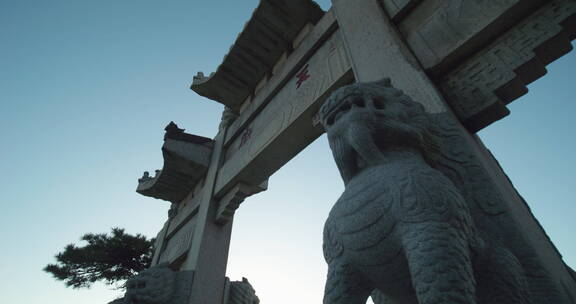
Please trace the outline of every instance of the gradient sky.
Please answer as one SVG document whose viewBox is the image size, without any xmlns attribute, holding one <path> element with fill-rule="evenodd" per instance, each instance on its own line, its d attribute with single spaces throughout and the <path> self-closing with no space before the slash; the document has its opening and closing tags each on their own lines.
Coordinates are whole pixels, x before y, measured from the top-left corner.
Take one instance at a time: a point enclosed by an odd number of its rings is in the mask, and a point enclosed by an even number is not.
<svg viewBox="0 0 576 304">
<path fill-rule="evenodd" d="M 107 232 L 114 226 L 126 228 L 127 232 L 155 236 L 167 217 L 168 203 L 138 195 L 135 191 L 137 180 L 145 170 L 152 171 L 162 167 L 161 149 L 164 126 L 172 120 L 192 133 L 212 138 L 216 132 L 223 106 L 198 96 L 187 88 L 197 71 L 214 72 L 257 4 L 257 0 L 228 1 L 76 0 L 0 0 L 0 235 L 1 303 L 105 304 L 121 293 L 99 284 L 88 290 L 70 290 L 42 270 L 65 245 L 76 241 L 85 232 Z M 322 226 L 329 209 L 343 188 L 324 135 L 269 179 L 269 190 L 248 199 L 237 212 L 231 245 L 228 274 L 235 281 L 247 276 L 263 303 L 320 303 L 326 270 L 321 251 Z M 576 230 L 576 177 L 576 143 L 573 124 L 576 113 L 574 75 L 576 56 L 574 52 L 550 65 L 548 75 L 530 86 L 530 93 L 510 105 L 512 115 L 479 133 L 481 137 L 499 160 L 569 264 L 576 267 L 576 246 L 573 235 Z M 329 0 L 318 1 L 325 10 L 329 7 Z"/>
</svg>

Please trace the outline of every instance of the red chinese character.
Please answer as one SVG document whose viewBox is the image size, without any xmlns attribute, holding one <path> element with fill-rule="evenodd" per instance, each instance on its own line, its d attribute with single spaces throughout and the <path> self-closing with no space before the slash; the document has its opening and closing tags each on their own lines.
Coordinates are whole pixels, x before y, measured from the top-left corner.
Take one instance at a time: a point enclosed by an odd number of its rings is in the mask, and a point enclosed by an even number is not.
<svg viewBox="0 0 576 304">
<path fill-rule="evenodd" d="M 251 137 L 252 133 L 252 132 L 251 128 L 247 128 L 243 133 L 241 136 L 239 147 L 241 147 L 249 141 Z"/>
<path fill-rule="evenodd" d="M 306 80 L 310 78 L 310 76 L 308 73 L 308 64 L 306 64 L 302 70 L 303 71 L 299 72 L 296 76 L 297 80 L 297 88 L 299 88 Z"/>
</svg>

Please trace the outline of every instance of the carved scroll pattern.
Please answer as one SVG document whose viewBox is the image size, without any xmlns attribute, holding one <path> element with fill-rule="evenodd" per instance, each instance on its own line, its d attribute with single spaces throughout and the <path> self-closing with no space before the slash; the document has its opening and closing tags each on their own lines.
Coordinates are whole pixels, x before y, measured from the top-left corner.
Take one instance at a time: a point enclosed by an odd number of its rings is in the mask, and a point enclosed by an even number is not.
<svg viewBox="0 0 576 304">
<path fill-rule="evenodd" d="M 546 64 L 547 59 L 540 63 L 534 50 L 558 34 L 562 33 L 563 29 L 560 23 L 576 13 L 576 2 L 568 0 L 556 0 L 551 2 L 504 35 L 490 46 L 447 75 L 440 84 L 445 93 L 446 97 L 460 120 L 465 123 L 491 106 L 501 102 L 508 103 L 528 91 L 523 86 L 536 79 L 529 79 L 525 81 L 524 75 L 518 75 L 517 69 L 526 64 Z M 497 91 L 513 81 L 521 82 L 520 92 L 500 92 L 504 95 L 513 96 L 507 100 L 502 100 Z M 498 117 L 473 129 L 479 129 L 502 117 Z M 531 67 L 536 70 L 544 67 Z"/>
</svg>

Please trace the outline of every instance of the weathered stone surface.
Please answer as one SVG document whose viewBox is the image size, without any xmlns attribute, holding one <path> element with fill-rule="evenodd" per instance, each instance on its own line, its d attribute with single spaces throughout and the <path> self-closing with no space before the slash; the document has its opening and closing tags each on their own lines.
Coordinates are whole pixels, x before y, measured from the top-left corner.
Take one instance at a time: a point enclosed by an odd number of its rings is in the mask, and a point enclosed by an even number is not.
<svg viewBox="0 0 576 304">
<path fill-rule="evenodd" d="M 164 249 L 164 244 L 165 238 L 169 224 L 170 221 L 168 220 L 157 234 L 155 239 L 154 248 L 154 254 L 153 254 L 151 266 L 155 266 L 159 264 L 158 261 L 163 247 Z"/>
<path fill-rule="evenodd" d="M 195 279 L 189 288 L 191 292 L 187 303 L 222 303 L 225 273 L 231 228 L 231 224 L 217 225 L 214 220 L 214 216 L 217 205 L 213 203 L 213 187 L 217 170 L 222 156 L 221 151 L 226 130 L 235 116 L 229 110 L 225 110 L 222 119 L 219 132 L 214 141 L 214 148 L 211 154 L 210 167 L 206 174 L 179 204 L 172 204 L 177 211 L 176 215 L 167 222 L 157 238 L 156 249 L 153 260 L 153 265 L 159 264 L 168 264 L 173 269 L 193 271 Z"/>
<path fill-rule="evenodd" d="M 312 28 L 308 34 L 301 37 L 302 41 L 298 42 L 298 46 L 284 61 L 281 68 L 277 68 L 276 73 L 272 74 L 267 83 L 258 94 L 246 99 L 244 103 L 244 108 L 241 112 L 239 118 L 229 127 L 226 137 L 226 145 L 230 144 L 230 142 L 243 135 L 246 130 L 247 125 L 271 102 L 276 94 L 289 82 L 294 81 L 295 76 L 299 73 L 301 68 L 309 57 L 328 39 L 337 27 L 336 20 L 332 11 L 328 11 L 316 25 Z M 300 39 L 299 37 L 294 39 Z"/>
<path fill-rule="evenodd" d="M 507 115 L 509 112 L 505 105 L 528 92 L 526 85 L 537 79 L 546 73 L 546 65 L 572 49 L 570 41 L 575 37 L 576 31 L 576 2 L 569 0 L 553 0 L 506 33 L 497 40 L 441 79 L 440 84 L 446 95 L 447 100 L 458 117 L 468 129 L 474 132 Z"/>
<path fill-rule="evenodd" d="M 446 112 L 446 107 L 444 101 L 419 64 L 417 60 L 404 43 L 397 30 L 380 7 L 379 0 L 358 0 L 354 1 L 340 0 L 332 0 L 335 14 L 339 23 L 343 41 L 353 68 L 355 80 L 359 82 L 374 81 L 387 77 L 393 77 L 396 86 L 423 104 L 427 111 L 434 113 Z"/>
<path fill-rule="evenodd" d="M 570 42 L 576 35 L 576 22 L 574 2 L 570 0 L 535 1 L 505 0 L 492 1 L 460 0 L 451 1 L 426 0 L 408 4 L 383 1 L 383 6 L 397 26 L 418 62 L 444 91 L 448 100 L 458 117 L 470 131 L 475 132 L 510 113 L 505 105 L 527 92 L 526 85 L 545 74 L 545 65 L 566 53 L 572 48 Z M 398 18 L 395 12 L 404 6 L 408 7 L 409 12 Z"/>
<path fill-rule="evenodd" d="M 175 272 L 164 264 L 147 269 L 129 279 L 126 283 L 126 292 L 124 298 L 113 301 L 114 304 L 187 304 L 194 275 L 194 271 L 181 271 Z"/>
<path fill-rule="evenodd" d="M 205 78 L 202 73 L 195 77 L 191 88 L 198 94 L 219 102 L 236 111 L 240 108 L 241 104 L 249 95 L 254 94 L 255 87 L 269 73 L 285 51 L 292 52 L 292 41 L 308 23 L 316 24 L 325 13 L 314 1 L 306 0 L 279 0 L 277 1 L 261 1 L 250 20 L 246 24 L 243 30 L 215 73 Z"/>
<path fill-rule="evenodd" d="M 186 255 L 192 244 L 194 233 L 196 226 L 196 217 L 191 217 L 182 227 L 175 231 L 171 234 L 166 235 L 164 242 L 165 244 L 163 249 L 161 249 L 159 259 L 158 258 L 159 263 L 166 263 L 173 264 Z"/>
<path fill-rule="evenodd" d="M 226 107 L 222 115 L 221 122 L 219 126 L 219 130 L 223 130 L 230 126 L 238 117 L 238 115 L 237 111 L 235 111 L 227 107 Z"/>
<path fill-rule="evenodd" d="M 254 289 L 246 278 L 242 278 L 242 281 L 235 281 L 231 282 L 227 277 L 226 282 L 224 299 L 224 303 L 229 304 L 259 304 L 260 302 L 259 298 L 257 297 Z"/>
<path fill-rule="evenodd" d="M 206 175 L 203 186 L 199 192 L 199 205 L 198 210 L 194 217 L 196 224 L 194 230 L 193 240 L 186 255 L 183 259 L 179 269 L 184 270 L 194 270 L 195 278 L 193 285 L 189 303 L 221 303 L 223 298 L 223 291 L 225 279 L 226 263 L 228 254 L 232 223 L 230 222 L 224 225 L 219 225 L 213 220 L 218 205 L 214 203 L 214 186 L 223 156 L 223 143 L 227 128 L 223 128 L 219 131 L 214 140 L 215 144 L 210 162 L 210 166 Z"/>
<path fill-rule="evenodd" d="M 484 303 L 489 304 L 532 303 L 525 270 L 517 257 L 495 239 L 486 239 L 486 234 L 479 233 L 471 216 L 471 204 L 449 178 L 436 168 L 443 155 L 440 148 L 441 140 L 433 130 L 435 121 L 422 107 L 400 91 L 390 86 L 390 80 L 377 83 L 358 83 L 337 90 L 321 108 L 320 118 L 327 131 L 329 142 L 336 162 L 345 184 L 345 190 L 332 209 L 325 225 L 324 236 L 324 255 L 329 266 L 324 303 L 364 303 L 375 288 L 393 303 Z M 549 290 L 551 299 L 555 297 L 554 290 Z"/>
<path fill-rule="evenodd" d="M 344 0 L 333 0 L 333 9 L 337 18 L 354 71 L 356 81 L 374 81 L 388 76 L 393 77 L 395 85 L 424 106 L 433 116 L 445 142 L 441 169 L 464 194 L 467 202 L 476 202 L 470 207 L 480 231 L 504 241 L 506 245 L 516 256 L 520 257 L 529 278 L 530 289 L 544 296 L 536 300 L 540 303 L 571 303 L 566 297 L 576 298 L 576 282 L 568 273 L 560 255 L 538 222 L 490 152 L 483 145 L 480 139 L 463 128 L 443 101 L 443 98 L 405 43 L 385 14 L 381 13 L 377 0 L 357 0 L 353 2 Z M 567 290 L 564 294 L 551 300 L 545 296 L 548 290 Z"/>
<path fill-rule="evenodd" d="M 165 128 L 166 132 L 162 149 L 164 160 L 164 165 L 162 170 L 157 170 L 155 177 L 150 177 L 147 171 L 143 177 L 139 179 L 139 184 L 136 191 L 143 195 L 169 201 L 173 203 L 178 203 L 184 199 L 194 188 L 196 184 L 206 173 L 209 163 L 210 156 L 212 151 L 213 143 L 211 139 L 206 138 L 186 133 L 172 122 Z"/>
<path fill-rule="evenodd" d="M 308 21 L 298 31 L 289 24 L 285 24 L 292 32 L 287 36 L 274 32 L 276 24 L 283 22 L 286 12 L 271 12 L 266 10 L 304 3 L 304 9 L 311 1 L 263 1 L 216 73 L 209 78 L 198 76 L 193 85 L 205 95 L 231 107 L 225 113 L 216 138 L 208 172 L 184 196 L 171 212 L 172 216 L 162 232 L 155 261 L 169 261 L 173 267 L 195 271 L 196 278 L 190 303 L 224 303 L 225 270 L 234 211 L 255 186 L 263 181 L 322 133 L 322 128 L 310 121 L 328 94 L 336 88 L 353 81 L 352 72 L 357 81 L 372 81 L 387 76 L 394 77 L 395 84 L 427 108 L 435 128 L 433 135 L 440 141 L 436 170 L 433 181 L 449 189 L 457 200 L 451 204 L 465 208 L 446 208 L 459 219 L 448 224 L 460 221 L 465 232 L 445 229 L 455 236 L 449 240 L 438 238 L 438 244 L 444 245 L 456 240 L 477 246 L 468 253 L 461 246 L 452 257 L 426 268 L 430 273 L 455 260 L 464 261 L 452 271 L 470 270 L 470 262 L 478 282 L 498 281 L 506 271 L 512 280 L 498 286 L 517 286 L 505 291 L 497 287 L 486 291 L 485 284 L 475 286 L 483 296 L 491 292 L 512 302 L 526 288 L 520 287 L 524 277 L 535 303 L 567 303 L 570 295 L 574 298 L 574 281 L 526 206 L 478 139 L 466 131 L 457 121 L 430 77 L 435 70 L 452 71 L 464 57 L 471 56 L 502 32 L 494 31 L 486 35 L 487 29 L 501 28 L 503 19 L 511 27 L 520 21 L 518 8 L 541 4 L 547 1 L 520 1 L 504 0 L 490 8 L 487 15 L 482 6 L 490 1 L 333 0 L 334 7 L 318 21 Z M 415 57 L 396 26 L 421 33 L 431 31 L 429 38 L 439 38 L 440 43 L 429 48 L 437 53 L 420 53 Z M 476 10 L 466 6 L 462 13 L 471 13 L 486 19 L 454 29 L 449 24 L 460 24 L 463 14 L 452 14 L 463 4 L 483 8 Z M 384 189 L 390 180 L 382 178 L 379 171 L 360 170 L 366 180 Z M 341 170 L 350 182 L 359 174 L 356 170 L 367 165 L 360 161 Z M 514 71 L 524 79 L 537 78 L 539 69 L 521 68 Z M 262 46 L 273 47 L 273 54 L 265 58 L 254 52 L 250 53 L 252 45 L 259 53 Z M 315 6 L 299 17 L 292 14 L 287 20 L 304 20 L 317 12 Z M 554 51 L 539 47 L 537 53 L 543 58 L 554 58 Z M 434 67 L 425 72 L 422 68 L 423 56 L 429 56 Z M 402 277 L 395 278 L 400 290 L 412 288 Z M 574 29 L 574 18 L 568 18 L 561 22 L 564 28 Z M 411 303 L 391 301 L 380 293 L 374 296 L 380 301 L 396 304 Z M 273 26 L 268 27 L 258 19 L 263 16 L 271 20 Z M 434 196 L 440 187 L 430 187 L 425 195 Z M 516 13 L 496 17 L 495 9 Z M 361 192 L 356 201 L 368 200 L 369 195 Z M 424 23 L 407 24 L 419 15 Z M 443 20 L 436 19 L 435 12 L 444 12 Z M 348 272 L 350 268 L 337 267 L 336 271 Z M 368 215 L 373 216 L 382 210 L 375 208 Z M 437 150 L 431 142 L 427 144 L 430 151 Z M 409 136 L 401 139 L 401 143 L 411 142 Z M 436 55 L 444 58 L 434 64 Z M 424 232 L 434 234 L 435 230 L 431 228 Z M 409 294 L 407 300 L 414 300 L 414 294 Z M 443 4 L 428 12 L 431 6 Z M 392 272 L 401 273 L 401 266 Z M 434 161 L 424 158 L 424 164 Z M 361 239 L 366 245 L 371 239 Z M 367 133 L 382 131 L 377 128 Z M 410 43 L 423 43 L 417 39 Z M 463 294 L 472 293 L 465 288 Z M 380 4 L 389 11 L 387 15 Z"/>
<path fill-rule="evenodd" d="M 170 220 L 170 225 L 167 231 L 168 238 L 185 225 L 198 211 L 200 200 L 197 196 L 199 191 L 194 191 L 197 192 L 193 195 L 191 192 L 182 202 L 177 205 L 178 209 L 178 213 L 175 217 Z"/>
<path fill-rule="evenodd" d="M 259 184 L 315 139 L 322 134 L 321 128 L 315 127 L 310 123 L 320 104 L 331 90 L 344 82 L 350 82 L 350 65 L 343 48 L 339 32 L 328 32 L 329 36 L 310 58 L 300 63 L 296 75 L 293 74 L 283 86 L 254 118 L 246 124 L 241 135 L 227 142 L 226 158 L 218 177 L 216 187 L 216 194 L 220 197 L 233 186 L 239 182 L 243 182 L 253 185 Z M 243 114 L 231 127 L 243 120 Z"/>
<path fill-rule="evenodd" d="M 395 22 L 397 22 L 403 18 L 408 12 L 411 9 L 420 3 L 423 0 L 382 0 L 383 5 L 390 18 Z"/>
<path fill-rule="evenodd" d="M 231 221 L 233 217 L 236 210 L 245 199 L 247 197 L 258 193 L 266 190 L 268 186 L 268 181 L 266 181 L 260 185 L 261 186 L 253 187 L 243 183 L 238 184 L 230 190 L 220 199 L 215 221 L 220 224 L 224 224 Z"/>
<path fill-rule="evenodd" d="M 174 271 L 165 264 L 161 264 L 143 271 L 127 280 L 126 285 L 126 292 L 124 296 L 107 304 L 185 304 L 194 303 L 189 301 L 190 294 L 194 277 L 194 271 Z M 259 304 L 259 299 L 256 294 L 254 289 L 246 278 L 242 278 L 242 281 L 231 281 L 225 277 L 225 285 L 222 289 L 223 293 L 222 298 L 224 304 Z M 214 303 L 210 301 L 206 303 Z"/>
<path fill-rule="evenodd" d="M 513 0 L 494 0 L 490 1 L 468 0 L 453 0 L 449 1 L 437 0 L 424 0 L 403 19 L 398 23 L 398 27 L 416 56 L 422 65 L 424 69 L 431 71 L 435 74 L 443 73 L 447 67 L 456 64 L 464 58 L 474 53 L 492 40 L 496 38 L 519 21 L 546 2 L 545 0 L 533 0 L 529 1 Z"/>
<path fill-rule="evenodd" d="M 263 190 L 261 183 L 267 180 L 266 174 L 270 174 L 322 133 L 321 128 L 312 126 L 306 118 L 316 112 L 323 94 L 320 90 L 329 89 L 341 80 L 341 65 L 329 65 L 330 61 L 334 62 L 342 54 L 341 50 L 335 50 L 333 44 L 326 44 L 327 39 L 337 30 L 333 15 L 329 13 L 315 26 L 302 29 L 294 43 L 298 48 L 274 68 L 277 74 L 261 85 L 260 92 L 253 98 L 248 98 L 243 101 L 244 105 L 240 115 L 233 109 L 226 109 L 218 134 L 215 138 L 208 170 L 203 179 L 197 183 L 195 191 L 190 191 L 178 206 L 178 213 L 164 228 L 163 247 L 163 253 L 155 256 L 158 261 L 167 261 L 182 270 L 194 270 L 195 278 L 189 303 L 221 303 L 232 222 L 232 211 L 239 200 L 225 199 L 227 192 L 240 182 L 244 183 L 252 193 Z M 296 123 L 292 122 L 289 132 L 282 133 L 282 141 L 290 140 L 289 151 L 275 151 L 274 161 L 282 161 L 275 169 L 270 163 L 270 155 L 261 157 L 256 164 L 254 160 L 247 166 L 252 170 L 259 170 L 260 177 L 255 175 L 253 179 L 231 181 L 228 189 L 221 188 L 219 193 L 214 193 L 216 179 L 231 172 L 221 167 L 225 160 L 225 152 L 230 149 L 224 143 L 230 144 L 244 132 L 243 128 L 249 124 L 259 112 L 269 104 L 272 97 L 288 84 L 293 85 L 298 81 L 296 75 L 318 48 L 325 47 L 331 55 L 322 62 L 312 64 L 319 64 L 322 69 L 327 68 L 332 72 L 297 85 L 308 94 L 311 89 L 319 90 L 313 100 L 306 99 L 302 104 L 304 108 L 294 108 L 305 112 Z M 193 229 L 193 236 L 185 255 L 182 254 L 185 243 L 189 240 L 183 230 Z M 306 102 L 312 102 L 312 108 L 305 108 Z M 294 134 L 309 133 L 303 137 L 295 137 Z M 276 142 L 275 149 L 283 146 Z M 296 140 L 302 143 L 292 145 Z M 192 229 L 191 222 L 196 222 Z M 310 82 L 316 86 L 310 87 Z M 271 151 L 264 149 L 267 154 Z"/>
</svg>

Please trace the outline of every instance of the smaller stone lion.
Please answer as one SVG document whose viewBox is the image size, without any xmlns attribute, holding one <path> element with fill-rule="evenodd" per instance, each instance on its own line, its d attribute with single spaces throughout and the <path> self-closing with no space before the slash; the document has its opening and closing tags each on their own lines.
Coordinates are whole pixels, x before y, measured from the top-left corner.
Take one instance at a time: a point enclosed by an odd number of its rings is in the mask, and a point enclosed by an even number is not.
<svg viewBox="0 0 576 304">
<path fill-rule="evenodd" d="M 170 303 L 170 301 L 175 292 L 176 281 L 175 283 L 176 276 L 175 272 L 170 269 L 167 265 L 159 265 L 143 271 L 129 279 L 126 283 L 126 293 L 124 299 L 124 304 L 165 304 Z"/>
<path fill-rule="evenodd" d="M 333 155 L 345 185 L 345 190 L 333 207 L 325 224 L 323 249 L 328 268 L 324 299 L 325 304 L 363 304 L 374 290 L 380 293 L 383 302 L 399 304 L 473 304 L 477 303 L 496 304 L 529 304 L 522 268 L 516 258 L 509 252 L 501 248 L 488 248 L 478 236 L 467 203 L 460 192 L 448 178 L 435 168 L 436 162 L 440 156 L 438 140 L 431 131 L 431 121 L 421 104 L 413 101 L 401 91 L 392 87 L 389 79 L 373 83 L 356 83 L 336 90 L 321 108 L 319 115 L 326 132 Z"/>
</svg>

